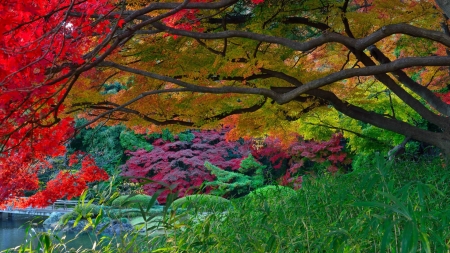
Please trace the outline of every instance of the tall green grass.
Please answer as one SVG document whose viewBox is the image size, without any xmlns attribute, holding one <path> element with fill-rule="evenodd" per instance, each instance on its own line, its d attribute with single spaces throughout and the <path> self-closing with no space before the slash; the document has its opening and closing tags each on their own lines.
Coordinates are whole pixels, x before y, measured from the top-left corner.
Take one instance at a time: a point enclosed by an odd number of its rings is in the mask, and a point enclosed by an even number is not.
<svg viewBox="0 0 450 253">
<path fill-rule="evenodd" d="M 316 177 L 305 177 L 302 188 L 297 191 L 288 191 L 282 188 L 272 187 L 269 195 L 265 190 L 237 199 L 231 200 L 232 207 L 225 211 L 222 205 L 208 206 L 208 211 L 197 208 L 188 209 L 182 214 L 167 209 L 159 227 L 164 227 L 163 233 L 139 235 L 134 234 L 124 235 L 133 240 L 121 240 L 121 247 L 116 247 L 111 243 L 102 248 L 77 252 L 259 252 L 446 252 L 450 251 L 450 202 L 448 198 L 450 194 L 450 168 L 443 168 L 439 160 L 430 160 L 385 162 L 384 158 L 376 156 L 372 161 L 348 174 L 340 175 L 324 175 Z M 140 209 L 145 212 L 145 208 Z"/>
<path fill-rule="evenodd" d="M 232 201 L 235 207 L 219 220 L 214 212 L 202 223 L 192 224 L 185 229 L 169 235 L 168 246 L 172 249 L 165 252 L 445 252 L 449 251 L 450 235 L 450 202 L 446 196 L 450 196 L 450 171 L 442 167 L 439 161 L 399 162 L 386 163 L 382 157 L 376 157 L 373 162 L 366 167 L 345 175 L 312 177 L 305 178 L 303 187 L 295 193 L 288 196 L 283 191 L 278 195 L 236 199 Z"/>
</svg>

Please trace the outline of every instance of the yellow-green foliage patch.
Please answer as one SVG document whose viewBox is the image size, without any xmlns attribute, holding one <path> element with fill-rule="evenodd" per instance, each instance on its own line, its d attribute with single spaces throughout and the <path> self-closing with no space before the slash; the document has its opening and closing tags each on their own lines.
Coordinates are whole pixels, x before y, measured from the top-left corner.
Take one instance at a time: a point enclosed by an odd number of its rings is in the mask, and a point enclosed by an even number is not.
<svg viewBox="0 0 450 253">
<path fill-rule="evenodd" d="M 288 187 L 276 185 L 267 185 L 269 186 L 262 187 L 255 190 L 251 192 L 247 196 L 251 198 L 254 197 L 260 196 L 266 198 L 271 198 L 279 196 L 288 197 L 296 194 L 296 191 L 293 189 Z"/>
</svg>

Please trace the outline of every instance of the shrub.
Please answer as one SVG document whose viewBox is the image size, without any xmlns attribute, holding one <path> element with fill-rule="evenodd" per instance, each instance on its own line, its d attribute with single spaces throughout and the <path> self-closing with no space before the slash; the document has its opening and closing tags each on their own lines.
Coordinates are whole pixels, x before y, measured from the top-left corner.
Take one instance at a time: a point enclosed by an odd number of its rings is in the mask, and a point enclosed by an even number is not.
<svg viewBox="0 0 450 253">
<path fill-rule="evenodd" d="M 130 209 L 111 209 L 105 212 L 105 214 L 108 218 L 113 219 L 130 218 L 136 217 L 140 217 L 142 215 L 140 209 L 132 208 Z"/>
<path fill-rule="evenodd" d="M 256 161 L 251 154 L 247 158 L 241 161 L 241 165 L 239 169 L 235 172 L 227 171 L 215 166 L 208 162 L 205 162 L 205 166 L 212 174 L 216 176 L 216 180 L 207 183 L 204 185 L 213 187 L 213 194 L 222 196 L 225 195 L 232 197 L 239 197 L 247 194 L 252 190 L 263 186 L 264 182 L 263 170 L 265 166 Z"/>
<path fill-rule="evenodd" d="M 124 150 L 120 143 L 119 135 L 126 129 L 124 125 L 111 126 L 113 127 L 105 126 L 99 126 L 92 128 L 80 129 L 80 133 L 71 142 L 69 148 L 70 151 L 83 151 L 91 155 L 95 158 L 95 163 L 100 167 L 105 169 L 110 175 L 118 165 L 124 163 Z M 84 119 L 76 120 L 76 126 L 81 126 L 88 121 Z"/>
<path fill-rule="evenodd" d="M 231 202 L 224 198 L 218 196 L 203 194 L 195 194 L 184 197 L 180 198 L 172 202 L 171 207 L 173 209 L 183 208 L 190 209 L 194 209 L 200 211 L 223 210 L 227 210 L 232 207 Z"/>
<path fill-rule="evenodd" d="M 287 197 L 296 194 L 296 191 L 289 187 L 282 186 L 276 185 L 270 185 L 262 187 L 250 192 L 247 196 L 250 198 L 260 197 L 267 198 L 271 198 L 280 196 Z"/>
<path fill-rule="evenodd" d="M 174 142 L 169 142 L 169 134 L 165 132 L 165 139 L 159 138 L 152 143 L 154 149 L 150 152 L 143 150 L 138 150 L 134 152 L 128 152 L 130 158 L 123 167 L 122 176 L 142 178 L 148 178 L 156 182 L 145 185 L 143 188 L 148 195 L 153 195 L 160 189 L 165 188 L 159 182 L 163 182 L 168 185 L 176 184 L 172 192 L 178 192 L 178 196 L 181 197 L 198 192 L 208 193 L 211 188 L 201 188 L 204 182 L 214 180 L 214 176 L 204 167 L 204 162 L 209 161 L 220 168 L 232 171 L 239 169 L 240 162 L 249 154 L 250 150 L 249 145 L 236 142 L 227 142 L 225 139 L 226 130 L 219 131 L 204 131 L 191 133 L 194 137 L 191 142 L 185 141 L 180 141 L 178 136 L 173 137 Z M 170 191 L 166 190 L 159 195 L 158 201 L 165 204 L 167 195 Z"/>
<path fill-rule="evenodd" d="M 152 196 L 151 196 L 139 194 L 137 195 L 132 196 L 126 195 L 120 196 L 114 200 L 111 204 L 114 207 L 122 207 L 135 208 L 139 209 L 139 205 L 140 206 L 145 209 L 150 205 L 154 206 L 160 204 L 156 201 L 158 200 L 153 200 L 154 202 L 152 203 Z"/>
<path fill-rule="evenodd" d="M 279 184 L 297 189 L 301 187 L 302 180 L 301 176 L 309 173 L 318 174 L 322 173 L 322 168 L 326 168 L 328 172 L 334 173 L 339 170 L 346 171 L 351 163 L 351 160 L 345 151 L 342 134 L 334 134 L 330 140 L 326 141 L 320 141 L 310 140 L 306 141 L 299 138 L 299 141 L 293 142 L 288 145 L 283 145 L 280 140 L 269 137 L 265 139 L 263 147 L 258 149 L 253 146 L 252 154 L 258 161 L 267 166 L 264 172 L 265 179 L 271 179 Z"/>
<path fill-rule="evenodd" d="M 78 216 L 78 214 L 72 211 L 72 212 L 65 213 L 64 215 L 60 217 L 59 222 L 60 225 L 66 224 L 69 220 L 72 220 L 77 218 Z"/>
<path fill-rule="evenodd" d="M 138 135 L 131 131 L 130 131 L 125 130 L 120 133 L 120 143 L 122 147 L 126 150 L 135 151 L 139 149 L 143 149 L 147 151 L 151 151 L 153 149 L 152 145 L 149 144 L 142 135 Z"/>
</svg>

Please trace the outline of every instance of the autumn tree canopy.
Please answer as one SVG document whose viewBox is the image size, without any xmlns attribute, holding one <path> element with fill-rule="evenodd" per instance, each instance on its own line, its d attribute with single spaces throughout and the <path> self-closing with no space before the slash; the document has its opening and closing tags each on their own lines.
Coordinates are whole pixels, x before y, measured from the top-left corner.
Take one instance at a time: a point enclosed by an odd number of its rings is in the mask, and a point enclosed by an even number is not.
<svg viewBox="0 0 450 253">
<path fill-rule="evenodd" d="M 450 34 L 446 12 L 447 1 L 336 0 L 332 1 L 300 0 L 205 0 L 165 1 L 51 0 L 43 2 L 32 0 L 6 0 L 0 6 L 0 202 L 29 190 L 38 188 L 37 173 L 50 166 L 46 158 L 64 154 L 66 140 L 76 132 L 72 122 L 75 114 L 92 121 L 107 120 L 109 124 L 121 122 L 142 132 L 168 126 L 177 129 L 227 125 L 235 127 L 234 135 L 254 136 L 269 133 L 286 134 L 298 131 L 310 116 L 328 118 L 342 123 L 337 129 L 349 134 L 363 135 L 358 129 L 360 122 L 397 133 L 411 139 L 431 144 L 450 154 L 449 58 Z M 318 127 L 321 121 L 314 121 Z M 84 164 L 92 170 L 91 164 Z"/>
</svg>

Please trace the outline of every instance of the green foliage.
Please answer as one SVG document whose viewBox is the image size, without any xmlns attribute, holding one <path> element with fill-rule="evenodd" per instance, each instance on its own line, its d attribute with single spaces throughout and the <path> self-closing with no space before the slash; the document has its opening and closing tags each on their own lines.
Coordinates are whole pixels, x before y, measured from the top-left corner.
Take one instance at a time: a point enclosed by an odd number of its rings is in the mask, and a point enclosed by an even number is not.
<svg viewBox="0 0 450 253">
<path fill-rule="evenodd" d="M 264 182 L 264 178 L 263 171 L 265 167 L 255 160 L 251 154 L 248 157 L 241 161 L 241 165 L 237 172 L 241 172 L 240 173 L 223 170 L 215 166 L 208 162 L 205 162 L 205 166 L 212 174 L 216 176 L 216 180 L 214 181 L 205 183 L 206 186 L 212 186 L 214 189 L 211 194 L 220 195 L 229 195 L 237 197 L 241 196 L 246 194 L 252 190 L 263 186 Z"/>
<path fill-rule="evenodd" d="M 124 150 L 120 144 L 119 136 L 121 135 L 121 132 L 125 130 L 125 126 L 119 125 L 109 127 L 100 125 L 94 128 L 80 129 L 80 133 L 71 141 L 69 148 L 70 151 L 74 151 L 81 150 L 93 156 L 98 167 L 105 169 L 110 175 L 118 165 L 124 162 Z M 76 121 L 76 127 L 83 125 L 87 122 L 85 119 L 80 119 Z"/>
<path fill-rule="evenodd" d="M 78 216 L 79 215 L 81 215 L 84 219 L 88 217 L 96 217 L 100 212 L 100 210 L 104 208 L 103 206 L 93 205 L 95 204 L 91 204 L 87 205 L 78 205 L 73 209 L 72 213 Z"/>
<path fill-rule="evenodd" d="M 174 141 L 174 137 L 170 130 L 166 128 L 162 130 L 161 138 L 165 141 L 173 142 Z"/>
<path fill-rule="evenodd" d="M 288 197 L 296 194 L 296 192 L 293 188 L 277 185 L 269 185 L 257 189 L 252 191 L 246 196 L 244 197 L 253 198 L 261 197 L 266 198 L 272 198 L 276 196 L 279 196 Z"/>
<path fill-rule="evenodd" d="M 231 202 L 227 199 L 218 196 L 202 194 L 195 194 L 184 197 L 180 198 L 174 201 L 171 206 L 172 209 L 184 208 L 189 209 L 194 209 L 200 211 L 212 211 L 227 210 L 232 207 Z"/>
<path fill-rule="evenodd" d="M 115 94 L 121 90 L 128 88 L 120 83 L 121 82 L 116 81 L 114 82 L 109 84 L 105 83 L 102 85 L 104 90 L 100 92 L 102 95 L 106 95 Z"/>
<path fill-rule="evenodd" d="M 143 136 L 135 134 L 134 132 L 130 131 L 122 131 L 120 134 L 120 143 L 122 147 L 126 150 L 135 151 L 138 149 L 144 149 L 147 151 L 151 151 L 153 148 L 153 146 L 147 142 Z"/>
<path fill-rule="evenodd" d="M 282 191 L 277 191 L 260 198 L 253 198 L 250 202 L 248 197 L 232 200 L 233 205 L 240 208 L 230 209 L 227 216 L 219 222 L 215 216 L 170 235 L 164 247 L 176 249 L 197 249 L 201 247 L 204 252 L 445 252 L 450 249 L 446 242 L 450 239 L 450 206 L 446 198 L 450 192 L 450 188 L 446 182 L 450 179 L 450 172 L 442 168 L 439 161 L 422 160 L 409 162 L 385 163 L 383 158 L 379 156 L 372 160 L 369 167 L 359 169 L 346 175 L 332 176 L 306 177 L 302 188 L 296 192 L 286 194 Z"/>
<path fill-rule="evenodd" d="M 109 180 L 105 182 L 100 182 L 97 184 L 92 186 L 87 189 L 87 199 L 94 200 L 94 202 L 99 204 L 110 205 L 113 200 L 118 197 L 123 189 L 124 183 L 124 179 L 120 175 L 121 171 L 116 167 L 111 173 Z"/>
<path fill-rule="evenodd" d="M 241 173 L 246 174 L 251 174 L 249 175 L 255 174 L 255 176 L 258 175 L 258 176 L 263 174 L 262 173 L 262 172 L 266 167 L 254 159 L 254 158 L 250 153 L 247 158 L 243 159 L 240 164 L 240 168 L 237 170 Z M 262 176 L 259 178 L 256 179 L 258 180 L 263 180 L 263 178 Z"/>
<path fill-rule="evenodd" d="M 152 215 L 140 212 L 136 209 L 110 210 L 105 212 L 116 214 L 115 219 L 129 215 L 136 217 L 129 222 L 136 225 L 142 224 L 147 226 L 149 233 L 135 237 L 141 239 L 131 242 L 137 246 L 125 252 L 210 252 L 214 253 L 243 252 L 410 252 L 447 252 L 450 248 L 447 243 L 450 239 L 450 205 L 447 200 L 450 190 L 448 183 L 450 176 L 449 168 L 443 168 L 439 160 L 400 161 L 386 163 L 380 155 L 371 159 L 364 168 L 360 168 L 348 174 L 332 176 L 305 177 L 302 188 L 296 191 L 276 186 L 262 187 L 245 197 L 229 201 L 212 196 L 192 196 L 173 202 L 172 206 L 186 206 L 193 203 L 198 206 L 200 201 L 213 202 L 231 208 L 218 210 L 204 215 L 204 210 L 198 209 L 198 213 L 189 215 L 177 214 L 167 209 L 161 209 L 162 213 Z M 120 249 L 131 246 L 123 239 L 137 235 L 133 232 L 116 238 Z M 79 251 L 82 252 L 115 252 L 109 242 L 100 246 L 94 251 Z M 55 245 L 49 245 L 62 251 L 64 241 L 50 240 Z M 153 229 L 162 229 L 162 233 L 152 233 Z M 20 248 L 25 249 L 29 244 L 23 244 Z"/>
<path fill-rule="evenodd" d="M 130 195 L 132 196 L 126 195 L 120 196 L 114 200 L 111 204 L 114 207 L 124 207 L 135 208 L 139 209 L 139 207 L 146 208 L 149 204 L 154 205 L 158 205 L 158 202 L 150 196 L 146 195 L 139 194 L 137 195 Z"/>
<path fill-rule="evenodd" d="M 178 136 L 179 141 L 191 142 L 195 137 L 196 136 L 189 131 L 187 131 L 185 132 L 179 133 Z"/>
<path fill-rule="evenodd" d="M 65 224 L 70 220 L 76 219 L 78 217 L 78 213 L 73 212 L 69 212 L 60 217 L 59 222 L 60 225 Z"/>
</svg>

